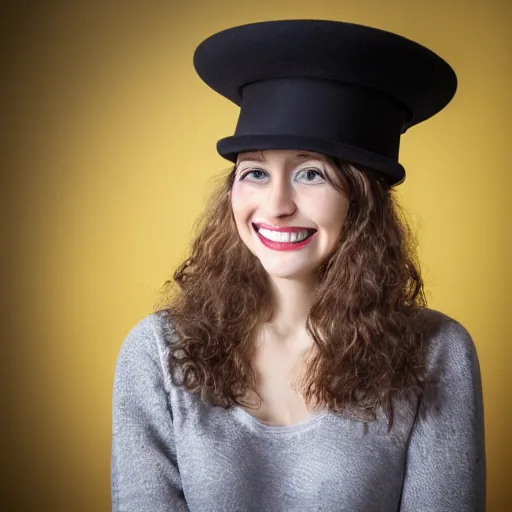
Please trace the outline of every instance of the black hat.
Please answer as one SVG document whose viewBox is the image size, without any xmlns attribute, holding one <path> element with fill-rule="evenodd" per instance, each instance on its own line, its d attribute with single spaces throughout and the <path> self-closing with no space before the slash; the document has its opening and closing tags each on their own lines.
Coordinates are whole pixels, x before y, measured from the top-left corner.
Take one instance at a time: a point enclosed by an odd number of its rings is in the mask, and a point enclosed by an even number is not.
<svg viewBox="0 0 512 512">
<path fill-rule="evenodd" d="M 455 95 L 457 79 L 454 71 L 443 59 L 422 45 L 391 32 L 356 24 L 327 20 L 303 20 L 267 21 L 232 27 L 212 35 L 200 43 L 194 54 L 194 66 L 201 79 L 214 90 L 241 107 L 235 134 L 217 141 L 217 151 L 227 160 L 236 162 L 238 152 L 268 149 L 305 149 L 340 158 L 381 175 L 391 185 L 403 183 L 406 171 L 398 161 L 400 137 L 408 128 L 429 118 L 445 107 Z"/>
</svg>

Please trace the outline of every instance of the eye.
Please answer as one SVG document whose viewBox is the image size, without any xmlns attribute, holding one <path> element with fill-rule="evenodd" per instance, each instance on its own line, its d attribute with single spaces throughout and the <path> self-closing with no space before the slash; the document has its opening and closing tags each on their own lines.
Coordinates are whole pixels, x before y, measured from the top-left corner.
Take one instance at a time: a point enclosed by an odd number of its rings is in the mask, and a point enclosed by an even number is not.
<svg viewBox="0 0 512 512">
<path fill-rule="evenodd" d="M 297 172 L 297 176 L 298 175 L 304 174 L 311 177 L 310 173 L 314 173 L 320 177 L 324 182 L 324 176 L 323 172 L 318 169 L 314 168 L 307 168 L 305 169 L 301 169 Z M 240 175 L 239 181 L 243 180 L 249 175 L 254 175 L 255 173 L 259 173 L 268 174 L 267 172 L 261 169 L 255 168 L 242 172 L 241 177 Z M 255 181 L 261 181 L 257 177 Z M 306 180 L 306 182 L 312 182 L 312 180 Z"/>
<path fill-rule="evenodd" d="M 315 168 L 306 168 L 308 169 L 303 169 L 299 171 L 299 174 L 303 173 L 307 175 L 311 175 L 308 173 L 315 173 L 322 178 L 322 182 L 324 180 L 324 176 L 322 172 L 319 170 Z M 311 181 L 309 180 L 308 180 L 306 181 Z"/>
<path fill-rule="evenodd" d="M 260 169 L 253 169 L 246 171 L 242 172 L 242 173 L 239 179 L 240 181 L 243 180 L 249 175 L 256 173 L 264 173 L 264 171 Z"/>
</svg>

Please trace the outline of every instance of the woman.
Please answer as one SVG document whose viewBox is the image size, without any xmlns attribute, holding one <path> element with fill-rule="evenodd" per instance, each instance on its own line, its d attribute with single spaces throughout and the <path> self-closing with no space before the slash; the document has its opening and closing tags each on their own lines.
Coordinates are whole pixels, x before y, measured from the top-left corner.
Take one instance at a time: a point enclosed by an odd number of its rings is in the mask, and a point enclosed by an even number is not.
<svg viewBox="0 0 512 512">
<path fill-rule="evenodd" d="M 121 347 L 115 371 L 113 406 L 112 484 L 113 511 L 326 511 L 481 511 L 485 509 L 485 456 L 482 393 L 477 351 L 468 332 L 458 321 L 427 307 L 413 237 L 395 199 L 393 187 L 404 181 L 405 171 L 397 161 L 400 134 L 438 112 L 454 97 L 456 76 L 446 62 L 422 46 L 394 34 L 358 25 L 322 20 L 287 20 L 250 24 L 220 32 L 203 41 L 193 56 L 197 72 L 210 87 L 242 107 L 235 134 L 218 142 L 218 153 L 235 164 L 210 200 L 188 257 L 173 275 L 178 286 L 163 305 L 132 328 Z"/>
</svg>

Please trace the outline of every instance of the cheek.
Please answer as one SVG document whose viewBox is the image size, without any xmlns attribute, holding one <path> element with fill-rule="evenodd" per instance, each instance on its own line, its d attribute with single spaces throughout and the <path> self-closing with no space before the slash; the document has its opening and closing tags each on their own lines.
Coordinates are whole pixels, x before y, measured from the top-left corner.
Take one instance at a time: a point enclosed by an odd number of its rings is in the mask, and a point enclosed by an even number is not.
<svg viewBox="0 0 512 512">
<path fill-rule="evenodd" d="M 243 187 L 240 187 L 234 184 L 231 193 L 231 203 L 234 215 L 238 217 L 242 216 L 248 213 L 252 209 L 254 201 L 254 193 Z"/>
<path fill-rule="evenodd" d="M 315 221 L 317 224 L 325 229 L 339 231 L 345 220 L 348 209 L 348 202 L 345 197 L 338 194 L 333 194 L 330 190 L 325 193 L 315 197 L 313 201 L 308 204 L 308 209 L 311 213 L 311 219 Z"/>
<path fill-rule="evenodd" d="M 349 206 L 349 202 L 344 198 L 343 199 L 340 203 L 338 203 L 336 210 L 335 221 L 337 228 L 341 229 L 341 228 L 345 222 L 345 220 L 347 216 Z"/>
<path fill-rule="evenodd" d="M 234 219 L 239 231 L 242 226 L 246 224 L 248 218 L 249 218 L 252 207 L 251 206 L 251 199 L 250 195 L 241 187 L 237 187 L 233 186 L 231 193 L 231 205 Z"/>
</svg>

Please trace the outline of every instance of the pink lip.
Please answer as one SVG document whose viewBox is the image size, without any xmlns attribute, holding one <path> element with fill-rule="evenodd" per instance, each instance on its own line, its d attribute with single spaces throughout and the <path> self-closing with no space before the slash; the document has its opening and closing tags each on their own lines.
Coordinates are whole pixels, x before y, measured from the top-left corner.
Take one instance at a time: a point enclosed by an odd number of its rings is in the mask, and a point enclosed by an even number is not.
<svg viewBox="0 0 512 512">
<path fill-rule="evenodd" d="M 316 229 L 312 228 L 304 227 L 278 227 L 263 223 L 252 223 L 257 227 L 266 229 L 278 232 L 285 232 L 294 233 L 303 231 L 307 231 L 316 232 Z"/>
<path fill-rule="evenodd" d="M 310 235 L 309 237 L 301 242 L 297 243 L 285 242 L 277 242 L 269 240 L 264 237 L 255 229 L 256 234 L 264 245 L 269 248 L 274 250 L 285 251 L 289 251 L 296 250 L 300 249 L 306 245 L 311 242 L 315 234 Z M 303 232 L 306 229 L 302 229 Z"/>
</svg>

